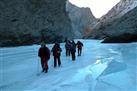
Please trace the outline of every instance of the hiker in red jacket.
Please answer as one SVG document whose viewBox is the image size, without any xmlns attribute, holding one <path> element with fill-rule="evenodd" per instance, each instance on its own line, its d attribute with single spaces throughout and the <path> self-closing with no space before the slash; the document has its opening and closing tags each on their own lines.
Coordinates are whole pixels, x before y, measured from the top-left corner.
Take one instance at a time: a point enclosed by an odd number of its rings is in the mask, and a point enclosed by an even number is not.
<svg viewBox="0 0 137 91">
<path fill-rule="evenodd" d="M 42 72 L 43 72 L 47 73 L 48 71 L 48 61 L 50 58 L 50 51 L 46 46 L 45 44 L 41 44 L 41 46 L 38 52 L 38 55 L 41 59 Z"/>
<path fill-rule="evenodd" d="M 54 67 L 56 67 L 58 61 L 58 66 L 61 66 L 61 62 L 60 58 L 62 50 L 60 47 L 60 44 L 59 43 L 55 43 L 55 44 L 52 49 L 53 54 L 54 58 Z"/>
<path fill-rule="evenodd" d="M 78 55 L 79 56 L 81 56 L 83 44 L 82 42 L 78 41 L 77 43 Z"/>
</svg>

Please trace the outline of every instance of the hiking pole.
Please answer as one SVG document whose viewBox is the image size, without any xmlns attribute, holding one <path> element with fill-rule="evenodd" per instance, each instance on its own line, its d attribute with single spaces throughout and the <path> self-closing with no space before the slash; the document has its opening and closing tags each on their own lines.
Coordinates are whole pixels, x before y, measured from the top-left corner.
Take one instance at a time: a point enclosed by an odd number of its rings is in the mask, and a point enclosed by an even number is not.
<svg viewBox="0 0 137 91">
<path fill-rule="evenodd" d="M 37 58 L 37 75 L 39 76 L 40 75 L 39 72 L 39 67 L 40 63 L 39 65 L 40 58 Z"/>
</svg>

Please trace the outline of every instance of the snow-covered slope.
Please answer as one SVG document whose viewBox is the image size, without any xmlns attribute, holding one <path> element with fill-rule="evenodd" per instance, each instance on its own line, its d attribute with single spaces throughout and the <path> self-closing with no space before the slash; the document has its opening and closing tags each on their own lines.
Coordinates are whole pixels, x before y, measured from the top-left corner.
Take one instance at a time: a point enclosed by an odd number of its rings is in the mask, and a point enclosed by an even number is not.
<svg viewBox="0 0 137 91">
<path fill-rule="evenodd" d="M 93 38 L 102 39 L 106 38 L 111 37 L 119 37 L 120 40 L 122 35 L 125 39 L 121 40 L 121 42 L 126 41 L 126 37 L 127 38 L 131 39 L 130 38 L 130 36 L 128 37 L 124 35 L 129 35 L 129 33 L 132 37 L 133 36 L 135 35 L 136 37 L 137 31 L 137 26 L 136 28 L 137 22 L 136 23 L 137 19 L 137 0 L 121 0 L 118 4 L 111 9 L 107 14 L 103 16 L 93 29 L 90 30 L 92 30 L 89 34 L 89 38 Z M 116 38 L 115 39 L 115 40 L 112 41 L 115 42 L 117 41 Z M 130 41 L 132 42 L 133 40 L 128 41 L 130 42 Z"/>
<path fill-rule="evenodd" d="M 99 28 L 94 30 L 90 35 L 92 38 L 105 38 L 114 43 L 114 42 L 118 42 L 118 41 L 123 43 L 124 42 L 130 42 L 137 41 L 137 26 L 136 28 L 137 22 L 137 7 L 136 7 L 130 11 L 120 18 L 119 19 L 115 19 L 114 21 L 110 23 L 102 24 Z"/>
<path fill-rule="evenodd" d="M 137 6 L 137 0 L 121 0 L 118 4 L 111 9 L 107 14 L 102 17 L 101 17 L 100 21 L 103 22 L 110 22 L 114 20 L 115 19 L 119 18 L 128 12 L 133 9 Z"/>
<path fill-rule="evenodd" d="M 113 7 L 109 12 L 100 18 L 92 30 L 94 31 L 95 30 L 101 27 L 101 26 L 105 26 L 103 25 L 108 24 L 119 18 L 120 18 L 127 13 L 133 9 L 137 6 L 137 0 L 120 0 L 120 2 Z"/>
<path fill-rule="evenodd" d="M 136 66 L 137 60 L 137 43 L 123 44 L 101 44 L 100 41 L 94 40 L 81 40 L 84 44 L 83 52 L 82 56 L 78 57 L 76 57 L 76 61 L 71 61 L 71 58 L 65 56 L 64 43 L 61 44 L 61 47 L 63 50 L 61 57 L 62 65 L 60 68 L 53 68 L 53 59 L 52 55 L 51 58 L 49 62 L 49 71 L 46 75 L 46 73 L 40 73 L 41 70 L 40 65 L 40 60 L 37 56 L 38 49 L 40 46 L 38 45 L 26 46 L 10 48 L 0 48 L 0 90 L 3 91 L 135 91 L 137 90 L 136 86 L 137 86 L 136 80 L 137 82 L 137 64 Z M 52 44 L 47 46 L 50 48 L 51 49 L 53 45 Z"/>
</svg>

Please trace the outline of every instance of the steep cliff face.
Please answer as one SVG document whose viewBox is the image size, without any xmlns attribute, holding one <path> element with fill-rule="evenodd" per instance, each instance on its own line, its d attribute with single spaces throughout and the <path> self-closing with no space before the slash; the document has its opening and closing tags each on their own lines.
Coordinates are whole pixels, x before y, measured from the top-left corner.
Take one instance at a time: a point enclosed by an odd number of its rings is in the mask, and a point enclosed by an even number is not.
<svg viewBox="0 0 137 91">
<path fill-rule="evenodd" d="M 128 42 L 137 41 L 137 7 L 127 13 L 122 17 L 118 19 L 117 19 L 110 24 L 105 26 L 104 27 L 103 34 L 105 34 L 105 36 L 106 40 L 103 42 Z"/>
<path fill-rule="evenodd" d="M 101 39 L 107 37 L 117 36 L 130 33 L 131 34 L 135 34 L 137 33 L 136 28 L 136 24 L 135 26 L 137 17 L 136 11 L 137 1 L 135 0 L 122 0 L 104 16 L 101 18 L 95 27 L 92 31 L 89 36 L 89 38 L 96 38 Z"/>
<path fill-rule="evenodd" d="M 32 44 L 32 43 L 40 41 L 41 37 L 45 37 L 46 42 L 52 42 L 56 40 L 57 39 L 61 40 L 65 37 L 70 37 L 71 39 L 74 35 L 71 25 L 70 20 L 66 11 L 66 0 L 11 0 L 0 0 L 0 46 L 18 45 L 27 44 Z"/>
<path fill-rule="evenodd" d="M 104 23 L 109 22 L 113 21 L 113 20 L 121 17 L 128 12 L 133 9 L 137 6 L 137 0 L 121 0 L 118 4 L 111 9 L 108 13 L 100 18 L 101 23 L 102 22 L 106 22 Z"/>
<path fill-rule="evenodd" d="M 100 27 L 101 28 L 99 29 L 103 31 L 98 31 L 99 32 L 101 33 L 94 32 L 96 36 L 93 38 L 105 38 L 105 41 L 102 42 L 107 43 L 121 43 L 130 42 L 137 41 L 137 7 L 133 9 L 120 18 L 116 19 L 110 23 Z M 92 37 L 94 36 L 89 36 Z"/>
<path fill-rule="evenodd" d="M 128 34 L 128 33 L 131 34 L 137 34 L 137 7 L 127 13 L 123 16 L 122 17 L 117 19 L 109 24 L 105 25 L 104 28 L 103 33 L 107 35 L 108 36 L 115 36 L 120 35 L 125 33 Z"/>
<path fill-rule="evenodd" d="M 68 12 L 71 22 L 73 30 L 77 37 L 80 38 L 87 36 L 87 34 L 90 32 L 89 27 L 91 29 L 97 22 L 97 20 L 93 15 L 90 9 L 91 8 L 81 8 L 76 6 L 72 4 L 68 1 L 66 5 L 66 11 Z"/>
</svg>

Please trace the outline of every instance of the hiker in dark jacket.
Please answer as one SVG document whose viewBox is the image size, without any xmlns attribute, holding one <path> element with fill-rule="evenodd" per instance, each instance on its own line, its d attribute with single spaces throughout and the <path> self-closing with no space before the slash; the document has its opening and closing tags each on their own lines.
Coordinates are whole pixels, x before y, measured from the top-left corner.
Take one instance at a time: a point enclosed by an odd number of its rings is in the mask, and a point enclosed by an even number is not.
<svg viewBox="0 0 137 91">
<path fill-rule="evenodd" d="M 78 55 L 79 56 L 81 56 L 83 44 L 82 42 L 78 41 L 77 43 Z"/>
<path fill-rule="evenodd" d="M 66 56 L 70 56 L 71 52 L 70 48 L 71 50 L 71 42 L 68 40 L 65 45 L 66 52 Z"/>
<path fill-rule="evenodd" d="M 56 67 L 57 66 L 57 62 L 58 62 L 58 66 L 62 66 L 61 65 L 61 61 L 60 58 L 62 50 L 60 47 L 60 44 L 59 43 L 55 43 L 55 44 L 52 49 L 53 54 L 54 58 L 54 67 Z"/>
<path fill-rule="evenodd" d="M 76 43 L 73 41 L 72 40 L 71 47 L 71 52 L 72 60 L 74 61 L 76 57 L 75 58 L 76 47 Z"/>
<path fill-rule="evenodd" d="M 65 43 L 68 42 L 68 38 L 66 37 L 64 41 Z"/>
<path fill-rule="evenodd" d="M 46 72 L 47 74 L 48 70 L 48 61 L 50 58 L 50 51 L 46 46 L 45 44 L 41 44 L 41 47 L 39 48 L 38 55 L 41 59 L 42 72 Z"/>
</svg>

